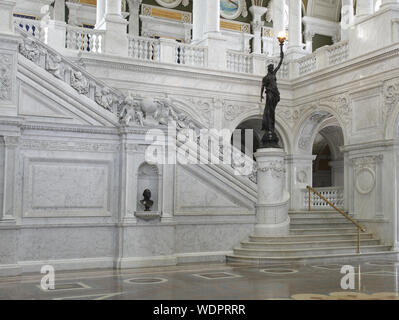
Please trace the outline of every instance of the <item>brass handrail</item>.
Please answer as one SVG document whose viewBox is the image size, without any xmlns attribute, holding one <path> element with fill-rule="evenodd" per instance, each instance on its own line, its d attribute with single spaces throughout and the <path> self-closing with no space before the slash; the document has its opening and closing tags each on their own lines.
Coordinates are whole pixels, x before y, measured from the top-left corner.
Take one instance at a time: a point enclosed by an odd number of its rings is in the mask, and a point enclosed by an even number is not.
<svg viewBox="0 0 399 320">
<path fill-rule="evenodd" d="M 357 253 L 360 254 L 360 231 L 364 232 L 366 231 L 364 227 L 362 227 L 359 223 L 354 220 L 341 210 L 329 201 L 317 191 L 313 188 L 309 186 L 305 187 L 308 189 L 309 195 L 308 204 L 309 202 L 309 211 L 311 211 L 311 192 L 312 192 L 334 209 L 357 227 L 358 231 L 357 248 Z"/>
</svg>

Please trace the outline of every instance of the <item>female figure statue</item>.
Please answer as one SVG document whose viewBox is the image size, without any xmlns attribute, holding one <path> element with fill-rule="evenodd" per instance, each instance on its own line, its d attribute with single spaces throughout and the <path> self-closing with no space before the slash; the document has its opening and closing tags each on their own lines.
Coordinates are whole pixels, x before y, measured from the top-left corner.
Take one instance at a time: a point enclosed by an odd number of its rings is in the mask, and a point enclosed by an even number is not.
<svg viewBox="0 0 399 320">
<path fill-rule="evenodd" d="M 280 61 L 277 67 L 275 69 L 273 64 L 268 65 L 268 71 L 267 75 L 263 78 L 262 82 L 261 97 L 261 101 L 263 101 L 263 93 L 266 92 L 266 102 L 264 111 L 262 125 L 262 129 L 266 132 L 262 139 L 262 148 L 279 148 L 278 143 L 279 140 L 275 132 L 275 111 L 278 104 L 280 100 L 280 93 L 278 89 L 277 84 L 276 75 L 282 64 L 284 57 L 283 47 L 284 43 L 283 41 L 280 41 Z"/>
</svg>

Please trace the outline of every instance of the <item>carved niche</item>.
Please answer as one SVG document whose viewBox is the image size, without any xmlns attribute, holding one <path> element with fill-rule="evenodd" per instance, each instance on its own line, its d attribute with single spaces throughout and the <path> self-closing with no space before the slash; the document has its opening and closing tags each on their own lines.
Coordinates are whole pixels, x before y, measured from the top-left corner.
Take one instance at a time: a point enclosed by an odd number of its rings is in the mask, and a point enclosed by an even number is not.
<svg viewBox="0 0 399 320">
<path fill-rule="evenodd" d="M 160 211 L 159 205 L 160 185 L 160 174 L 157 165 L 151 165 L 147 163 L 142 163 L 138 169 L 137 180 L 137 210 L 135 211 L 141 212 L 145 210 L 144 206 L 140 202 L 143 198 L 143 194 L 144 190 L 149 189 L 151 192 L 151 199 L 154 202 L 151 211 L 155 212 Z"/>
</svg>

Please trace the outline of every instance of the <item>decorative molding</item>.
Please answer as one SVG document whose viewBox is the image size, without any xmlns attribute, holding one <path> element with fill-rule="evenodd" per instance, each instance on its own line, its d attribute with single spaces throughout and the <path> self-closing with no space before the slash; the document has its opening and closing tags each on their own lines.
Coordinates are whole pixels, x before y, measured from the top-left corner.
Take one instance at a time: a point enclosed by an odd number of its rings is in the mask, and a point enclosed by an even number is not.
<svg viewBox="0 0 399 320">
<path fill-rule="evenodd" d="M 161 8 L 154 6 L 143 4 L 142 3 L 142 7 L 141 12 L 143 16 L 166 19 L 169 20 L 182 22 L 187 24 L 191 24 L 192 20 L 192 14 L 189 12 L 182 11 L 169 9 Z"/>
<path fill-rule="evenodd" d="M 7 101 L 11 100 L 12 92 L 12 70 L 13 60 L 12 55 L 2 54 L 0 54 L 0 100 L 4 100 Z"/>
<path fill-rule="evenodd" d="M 260 168 L 258 164 L 257 170 L 261 172 L 270 172 L 273 178 L 281 178 L 285 176 L 286 170 L 285 166 L 284 161 L 280 161 L 276 160 L 277 161 L 270 161 L 262 163 L 262 165 L 267 165 L 264 167 Z"/>
<path fill-rule="evenodd" d="M 222 19 L 220 21 L 220 28 L 226 30 L 232 31 L 245 33 L 249 34 L 251 33 L 251 29 L 250 24 L 236 21 L 233 21 Z"/>
<path fill-rule="evenodd" d="M 24 139 L 21 143 L 21 148 L 31 150 L 61 151 L 100 152 L 116 152 L 120 150 L 119 144 L 112 144 L 91 142 L 63 141 L 41 140 L 30 140 Z"/>
<path fill-rule="evenodd" d="M 278 111 L 276 115 L 284 120 L 291 128 L 295 127 L 295 126 L 303 113 L 305 111 L 306 107 L 293 107 L 279 106 L 276 111 Z"/>
<path fill-rule="evenodd" d="M 237 18 L 241 15 L 246 18 L 248 14 L 248 10 L 247 7 L 246 0 L 234 0 L 236 1 L 221 0 L 220 5 L 220 13 L 223 18 L 233 20 Z M 234 12 L 230 14 L 227 13 L 227 10 L 223 10 L 223 6 L 228 3 L 230 6 L 231 5 L 237 5 L 237 10 Z M 228 2 L 227 3 L 223 3 L 226 2 Z"/>
<path fill-rule="evenodd" d="M 380 163 L 383 159 L 383 155 L 375 155 L 371 156 L 367 156 L 354 158 L 350 159 L 350 163 L 354 166 L 355 184 L 355 188 L 360 194 L 365 195 L 370 194 L 374 189 L 376 185 L 376 177 L 377 163 Z"/>
<path fill-rule="evenodd" d="M 384 82 L 383 89 L 384 102 L 383 111 L 383 115 L 386 126 L 388 123 L 388 121 L 393 112 L 395 108 L 399 103 L 399 78 L 395 78 L 397 79 L 392 79 L 388 81 Z"/>
<path fill-rule="evenodd" d="M 189 5 L 189 0 L 155 0 L 158 4 L 164 7 L 169 8 L 174 8 L 180 5 L 181 4 L 186 7 L 187 6 Z"/>
<path fill-rule="evenodd" d="M 234 121 L 236 118 L 244 113 L 248 113 L 249 111 L 253 109 L 252 107 L 247 105 L 243 106 L 232 104 L 226 104 L 225 102 L 224 107 L 224 114 L 225 120 L 230 121 Z M 256 106 L 256 110 L 258 109 Z"/>
</svg>

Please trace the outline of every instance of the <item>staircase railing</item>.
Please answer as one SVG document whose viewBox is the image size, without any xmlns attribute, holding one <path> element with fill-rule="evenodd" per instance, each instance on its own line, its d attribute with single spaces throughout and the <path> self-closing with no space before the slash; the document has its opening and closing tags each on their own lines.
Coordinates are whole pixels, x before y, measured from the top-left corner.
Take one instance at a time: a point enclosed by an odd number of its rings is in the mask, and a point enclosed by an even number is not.
<svg viewBox="0 0 399 320">
<path fill-rule="evenodd" d="M 360 232 L 364 232 L 366 231 L 364 227 L 363 227 L 357 222 L 350 217 L 344 212 L 329 201 L 316 190 L 313 188 L 309 186 L 305 187 L 308 189 L 309 195 L 309 204 L 308 202 L 309 207 L 308 208 L 310 212 L 311 210 L 311 193 L 312 193 L 316 195 L 343 216 L 357 227 L 357 253 L 360 254 Z"/>
</svg>

